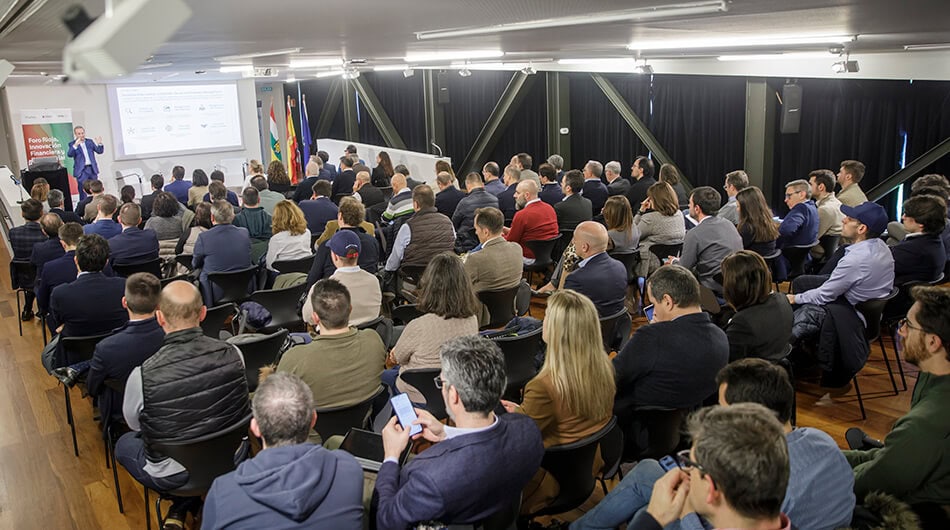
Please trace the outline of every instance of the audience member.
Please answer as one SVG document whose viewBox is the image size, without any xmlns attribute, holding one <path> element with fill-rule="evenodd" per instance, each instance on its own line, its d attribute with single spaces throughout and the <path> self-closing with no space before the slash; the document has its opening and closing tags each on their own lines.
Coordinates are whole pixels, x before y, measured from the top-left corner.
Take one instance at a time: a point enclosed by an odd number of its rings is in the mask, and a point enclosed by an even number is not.
<svg viewBox="0 0 950 530">
<path fill-rule="evenodd" d="M 435 368 L 439 366 L 439 347 L 448 340 L 457 337 L 478 334 L 478 316 L 480 304 L 461 260 L 447 251 L 434 257 L 425 271 L 420 281 L 417 308 L 424 315 L 409 321 L 390 354 L 391 361 L 398 366 L 386 371 L 382 379 L 394 393 L 408 393 L 413 403 L 424 403 L 425 399 L 419 391 L 397 378 L 398 374 L 410 369 Z"/>
<path fill-rule="evenodd" d="M 439 172 L 436 179 L 436 184 L 439 190 L 436 194 L 435 202 L 435 206 L 438 212 L 452 219 L 459 202 L 465 197 L 465 193 L 456 187 L 455 183 L 456 179 L 453 175 L 447 172 Z"/>
<path fill-rule="evenodd" d="M 76 210 L 82 217 L 85 224 L 94 222 L 98 214 L 98 204 L 104 193 L 104 189 L 102 181 L 97 180 L 89 181 L 90 194 L 88 202 L 83 204 L 81 210 L 78 206 Z"/>
<path fill-rule="evenodd" d="M 686 233 L 685 224 L 681 214 L 677 207 L 677 196 L 668 183 L 656 183 L 649 187 L 646 198 L 640 203 L 629 203 L 638 206 L 638 210 L 634 218 L 634 222 L 640 234 L 640 242 L 639 246 L 641 258 L 637 273 L 638 277 L 647 277 L 655 271 L 661 264 L 657 258 L 650 249 L 654 244 L 669 245 L 682 243 Z"/>
<path fill-rule="evenodd" d="M 272 220 L 271 215 L 264 210 L 260 203 L 260 196 L 258 190 L 253 187 L 246 187 L 242 193 L 243 208 L 235 217 L 233 222 L 234 226 L 246 228 L 251 238 L 256 240 L 267 241 L 271 239 L 272 235 Z"/>
<path fill-rule="evenodd" d="M 564 158 L 558 154 L 554 154 L 549 156 L 546 162 L 554 167 L 556 174 L 556 181 L 560 181 L 563 176 Z"/>
<path fill-rule="evenodd" d="M 676 194 L 678 206 L 682 211 L 688 208 L 689 194 L 687 193 L 683 184 L 683 178 L 678 169 L 673 164 L 662 164 L 658 173 L 658 182 L 669 184 Z"/>
<path fill-rule="evenodd" d="M 278 193 L 285 194 L 290 191 L 292 184 L 289 176 L 283 163 L 279 160 L 272 160 L 267 168 L 267 179 L 268 188 L 273 191 Z"/>
<path fill-rule="evenodd" d="M 70 222 L 82 223 L 81 218 L 75 213 L 71 211 L 66 211 L 63 209 L 64 201 L 64 197 L 63 192 L 57 189 L 52 189 L 47 197 L 47 201 L 49 208 L 49 212 L 59 216 L 63 223 Z"/>
<path fill-rule="evenodd" d="M 497 194 L 499 203 L 499 207 L 505 215 L 506 221 L 513 219 L 517 208 L 515 195 L 517 194 L 517 187 L 521 180 L 521 170 L 514 166 L 509 166 L 505 168 L 503 177 L 506 188 L 505 190 Z"/>
<path fill-rule="evenodd" d="M 390 187 L 390 181 L 395 172 L 390 156 L 386 151 L 380 151 L 376 158 L 377 165 L 373 168 L 371 182 L 374 187 Z"/>
<path fill-rule="evenodd" d="M 553 165 L 546 163 L 539 166 L 538 172 L 542 187 L 539 193 L 539 198 L 548 204 L 554 206 L 559 203 L 564 198 L 564 194 L 559 183 L 561 179 Z"/>
<path fill-rule="evenodd" d="M 606 251 L 610 240 L 606 229 L 602 224 L 592 221 L 586 221 L 577 226 L 573 239 L 576 254 L 581 259 L 576 270 L 568 275 L 564 285 L 564 289 L 571 289 L 590 298 L 594 304 L 601 318 L 616 314 L 623 309 L 627 283 L 627 271 L 623 264 L 609 256 Z"/>
<path fill-rule="evenodd" d="M 604 167 L 604 173 L 607 184 L 608 193 L 610 196 L 619 195 L 626 195 L 630 187 L 630 182 L 621 175 L 622 168 L 620 163 L 616 161 L 610 161 Z"/>
<path fill-rule="evenodd" d="M 202 169 L 198 168 L 198 169 L 193 170 L 192 177 L 191 186 L 187 191 L 188 197 L 187 206 L 193 209 L 199 202 L 206 201 L 205 195 L 209 194 L 209 189 L 210 181 L 206 172 Z"/>
<path fill-rule="evenodd" d="M 410 190 L 414 190 L 418 186 L 424 183 L 424 182 L 414 180 L 410 177 L 410 173 L 408 168 L 403 164 L 398 164 L 394 169 L 395 173 L 399 173 L 406 177 L 406 184 Z M 446 163 L 446 170 L 453 174 L 454 174 L 450 165 Z"/>
<path fill-rule="evenodd" d="M 521 171 L 520 180 L 524 180 L 526 179 L 533 180 L 537 185 L 540 190 L 541 184 L 538 174 L 532 170 L 533 164 L 532 157 L 528 154 L 523 152 L 515 155 L 511 158 L 509 165 L 516 167 Z"/>
<path fill-rule="evenodd" d="M 516 243 L 506 241 L 502 235 L 504 218 L 499 209 L 492 207 L 476 209 L 474 223 L 474 232 L 481 248 L 468 254 L 464 266 L 472 282 L 473 289 L 477 293 L 485 291 L 496 291 L 514 288 L 520 284 L 523 265 L 521 247 Z M 487 308 L 483 304 L 479 325 L 486 325 L 491 321 Z"/>
<path fill-rule="evenodd" d="M 352 197 L 344 197 L 340 202 L 339 211 L 337 220 L 328 222 L 325 231 L 316 241 L 317 246 L 315 259 L 307 280 L 307 285 L 312 286 L 317 280 L 331 276 L 336 269 L 331 258 L 329 250 L 325 243 L 340 230 L 348 230 L 353 232 L 359 237 L 361 248 L 357 264 L 364 270 L 372 274 L 377 273 L 380 255 L 379 243 L 374 236 L 373 227 L 365 221 L 365 208 Z"/>
<path fill-rule="evenodd" d="M 36 269 L 35 281 L 40 279 L 43 269 L 46 263 L 63 256 L 65 252 L 59 238 L 59 230 L 64 224 L 60 217 L 54 213 L 47 213 L 42 216 L 39 222 L 43 232 L 48 239 L 34 244 L 31 254 L 30 261 Z M 35 288 L 36 282 L 33 283 Z"/>
<path fill-rule="evenodd" d="M 319 157 L 311 157 L 311 160 L 306 164 L 305 171 L 305 178 L 299 182 L 293 195 L 292 200 L 297 203 L 301 202 L 310 198 L 312 191 L 312 187 L 317 181 L 321 171 L 321 162 Z"/>
<path fill-rule="evenodd" d="M 334 235 L 326 245 L 321 246 L 321 251 L 325 247 L 328 251 L 334 270 L 329 277 L 343 284 L 350 293 L 352 302 L 352 311 L 350 315 L 350 325 L 357 326 L 372 321 L 379 317 L 382 300 L 381 286 L 377 276 L 361 268 L 358 264 L 359 257 L 362 251 L 361 239 L 355 231 L 349 230 L 341 230 Z M 303 306 L 302 312 L 303 320 L 310 323 L 313 310 L 308 297 Z"/>
<path fill-rule="evenodd" d="M 576 170 L 567 171 L 562 180 L 562 189 L 565 197 L 553 206 L 557 218 L 558 228 L 566 230 L 572 230 L 580 223 L 592 220 L 594 207 L 591 200 L 581 193 L 586 181 L 580 171 Z"/>
<path fill-rule="evenodd" d="M 90 204 L 93 198 L 91 187 L 93 182 L 99 182 L 100 186 L 102 181 L 85 179 L 79 188 L 83 191 L 80 195 L 84 195 L 74 206 L 74 210 L 80 218 L 85 218 L 85 207 Z M 100 195 L 102 192 L 100 189 Z"/>
<path fill-rule="evenodd" d="M 602 213 L 610 240 L 609 249 L 612 254 L 628 254 L 637 252 L 640 235 L 637 227 L 633 221 L 632 209 L 625 196 L 611 196 L 606 202 Z"/>
<path fill-rule="evenodd" d="M 367 209 L 377 205 L 386 203 L 386 199 L 383 194 L 382 190 L 372 184 L 370 174 L 367 172 L 363 171 L 357 174 L 357 178 L 354 187 L 354 197 L 363 204 Z M 390 182 L 391 178 L 386 181 Z"/>
<path fill-rule="evenodd" d="M 841 191 L 837 195 L 838 200 L 844 205 L 851 207 L 855 207 L 868 201 L 868 199 L 860 187 L 859 184 L 863 178 L 865 171 L 865 166 L 862 162 L 855 160 L 846 160 L 841 162 L 837 178 L 838 183 L 841 187 Z"/>
<path fill-rule="evenodd" d="M 834 194 L 835 180 L 835 174 L 825 168 L 809 172 L 809 180 L 812 196 L 818 211 L 819 218 L 817 235 L 818 239 L 826 236 L 840 236 L 843 216 L 840 209 L 841 203 Z M 811 254 L 814 258 L 824 258 L 824 248 L 818 245 L 812 249 Z"/>
<path fill-rule="evenodd" d="M 765 260 L 757 253 L 747 250 L 741 250 L 725 258 L 722 263 L 723 285 L 723 297 L 735 313 L 725 326 L 725 331 L 729 341 L 730 361 L 751 357 L 763 358 L 775 362 L 784 359 L 788 354 L 792 323 L 792 310 L 785 296 L 779 292 L 772 292 L 772 278 Z"/>
<path fill-rule="evenodd" d="M 498 198 L 487 192 L 478 173 L 473 172 L 466 175 L 466 183 L 467 195 L 459 201 L 458 205 L 451 217 L 457 235 L 456 244 L 456 250 L 460 252 L 468 252 L 479 244 L 474 228 L 475 216 L 478 210 L 484 208 L 498 208 Z"/>
<path fill-rule="evenodd" d="M 543 323 L 543 338 L 547 346 L 545 360 L 539 372 L 525 387 L 521 405 L 503 399 L 502 404 L 509 413 L 522 413 L 533 419 L 541 431 L 544 448 L 580 441 L 603 429 L 611 418 L 615 392 L 614 372 L 609 358 L 604 355 L 596 308 L 587 297 L 573 291 L 558 291 L 549 299 Z M 549 505 L 556 497 L 559 489 L 556 478 L 541 468 L 525 488 L 521 506 L 521 514 L 533 514 Z M 595 469 L 603 465 L 599 455 L 595 460 Z"/>
<path fill-rule="evenodd" d="M 515 215 L 510 228 L 505 228 L 503 232 L 507 240 L 517 243 L 522 246 L 524 264 L 534 264 L 535 257 L 531 249 L 526 245 L 526 241 L 549 240 L 559 236 L 557 216 L 553 207 L 543 202 L 537 197 L 538 187 L 531 181 L 519 182 L 515 197 L 518 211 Z"/>
<path fill-rule="evenodd" d="M 412 194 L 412 189 L 408 186 L 406 176 L 398 171 L 392 176 L 391 185 L 393 189 L 393 194 L 388 202 L 385 210 L 381 216 L 384 221 L 388 222 L 392 222 L 394 227 L 406 218 L 414 213 Z M 401 219 L 398 223 L 395 219 Z"/>
<path fill-rule="evenodd" d="M 265 260 L 265 265 L 269 270 L 276 271 L 273 265 L 277 261 L 301 259 L 313 254 L 310 246 L 311 234 L 308 228 L 302 210 L 293 201 L 285 200 L 276 205 L 273 218 L 271 220 L 272 226 L 270 231 L 274 234 L 269 240 Z"/>
<path fill-rule="evenodd" d="M 181 442 L 220 432 L 239 425 L 249 417 L 248 389 L 242 353 L 233 345 L 204 335 L 200 325 L 206 314 L 199 291 L 193 284 L 176 280 L 163 288 L 156 317 L 166 334 L 161 347 L 139 367 L 133 369 L 127 380 L 123 404 L 123 413 L 127 424 L 132 431 L 123 435 L 115 445 L 115 458 L 137 482 L 156 492 L 167 492 L 187 484 L 189 472 L 182 464 L 156 451 L 152 444 Z M 165 524 L 182 529 L 187 512 L 198 513 L 199 497 L 173 497 Z M 220 200 L 213 208 L 231 212 L 231 204 Z"/>
<path fill-rule="evenodd" d="M 631 167 L 632 184 L 626 196 L 631 205 L 640 205 L 647 199 L 649 188 L 658 182 L 654 179 L 655 169 L 654 162 L 650 159 L 644 156 L 638 156 Z"/>
<path fill-rule="evenodd" d="M 24 262 L 29 262 L 33 254 L 34 246 L 50 239 L 38 221 L 43 215 L 43 207 L 41 202 L 32 198 L 24 201 L 21 205 L 21 214 L 24 220 L 24 224 L 9 229 L 9 239 L 13 252 L 13 260 Z M 32 319 L 34 315 L 33 308 L 34 297 L 32 291 L 35 279 L 34 275 L 23 274 L 17 278 L 18 285 L 26 289 L 24 309 L 20 316 L 22 320 L 27 321 Z"/>
<path fill-rule="evenodd" d="M 164 177 L 160 174 L 153 174 L 150 178 L 151 193 L 142 196 L 140 203 L 143 219 L 147 221 L 151 217 L 154 201 L 158 194 L 161 193 L 164 185 Z"/>
<path fill-rule="evenodd" d="M 108 240 L 122 232 L 122 227 L 112 219 L 117 209 L 118 202 L 114 195 L 104 194 L 97 200 L 97 215 L 94 221 L 90 224 L 84 226 L 84 234 L 97 234 Z"/>
<path fill-rule="evenodd" d="M 731 172 L 726 175 L 723 189 L 726 193 L 728 198 L 727 203 L 720 208 L 716 215 L 729 221 L 734 225 L 738 225 L 740 220 L 738 211 L 737 196 L 738 193 L 749 186 L 749 179 L 747 173 L 742 170 L 737 170 Z"/>
<path fill-rule="evenodd" d="M 31 189 L 31 198 L 41 203 L 47 202 L 50 191 L 50 186 L 47 180 L 41 177 L 35 180 Z"/>
<path fill-rule="evenodd" d="M 201 202 L 195 206 L 194 218 L 192 224 L 187 231 L 184 231 L 180 237 L 175 250 L 176 255 L 184 254 L 193 255 L 196 242 L 199 235 L 213 227 L 211 220 L 211 203 Z"/>
<path fill-rule="evenodd" d="M 110 264 L 115 265 L 138 265 L 159 259 L 159 243 L 156 233 L 150 229 L 143 230 L 137 227 L 141 222 L 141 210 L 138 204 L 132 203 L 125 203 L 119 211 L 119 222 L 123 232 L 109 239 L 110 255 Z"/>
<path fill-rule="evenodd" d="M 500 169 L 497 163 L 493 162 L 488 162 L 483 166 L 481 174 L 483 178 L 485 190 L 496 197 L 506 190 L 506 186 L 500 178 Z"/>
<path fill-rule="evenodd" d="M 943 175 L 935 174 L 927 174 L 916 179 L 911 186 L 911 197 L 919 195 L 933 195 L 941 198 L 950 203 L 950 183 Z M 888 223 L 888 244 L 893 245 L 903 240 L 906 235 L 906 230 L 901 221 L 893 221 Z M 948 219 L 948 224 L 942 236 L 950 256 L 950 219 Z M 948 209 L 947 217 L 950 218 L 950 209 Z"/>
<path fill-rule="evenodd" d="M 323 232 L 327 222 L 336 218 L 338 213 L 338 206 L 331 201 L 330 195 L 332 191 L 330 182 L 323 180 L 318 180 L 313 186 L 311 199 L 299 203 L 299 208 L 303 211 L 309 229 L 311 234 L 319 234 Z"/>
<path fill-rule="evenodd" d="M 306 384 L 294 375 L 277 373 L 269 376 L 257 387 L 252 404 L 251 432 L 262 441 L 262 450 L 252 459 L 239 464 L 236 470 L 216 478 L 204 502 L 201 520 L 202 527 L 214 530 L 243 526 L 258 528 L 330 528 L 346 530 L 361 530 L 363 525 L 363 472 L 356 460 L 344 451 L 332 451 L 307 442 L 308 434 L 316 420 L 314 396 Z"/>
<path fill-rule="evenodd" d="M 337 168 L 334 164 L 329 164 L 329 154 L 325 151 L 318 151 L 317 155 L 323 163 L 324 168 L 329 172 L 332 178 L 330 180 L 336 176 L 339 172 Z"/>
<path fill-rule="evenodd" d="M 687 232 L 684 238 L 682 257 L 673 260 L 685 268 L 696 271 L 701 284 L 717 293 L 721 293 L 722 287 L 717 278 L 720 272 L 721 261 L 730 254 L 743 248 L 742 240 L 735 226 L 730 222 L 715 215 L 721 200 L 718 192 L 710 187 L 698 187 L 693 190 L 689 200 L 690 216 L 700 222 L 697 226 Z"/>
<path fill-rule="evenodd" d="M 216 181 L 212 181 L 209 185 L 209 193 L 205 196 L 209 198 L 207 202 L 214 202 L 219 200 L 223 200 L 231 204 L 234 214 L 238 214 L 242 209 L 238 204 L 234 204 L 238 201 L 231 202 L 228 198 L 233 192 L 230 192 L 222 182 Z"/>
<path fill-rule="evenodd" d="M 749 186 L 740 191 L 735 197 L 736 210 L 738 215 L 738 223 L 737 228 L 742 240 L 743 248 L 754 252 L 764 257 L 772 255 L 776 249 L 776 242 L 779 237 L 779 232 L 772 218 L 771 211 L 760 189 L 754 186 Z"/>
<path fill-rule="evenodd" d="M 167 240 L 178 240 L 184 231 L 183 226 L 183 220 L 179 213 L 179 203 L 171 193 L 165 192 L 156 192 L 151 216 L 145 224 L 145 229 L 154 231 L 160 241 Z"/>
<path fill-rule="evenodd" d="M 932 282 L 942 274 L 947 261 L 947 255 L 941 236 L 947 224 L 947 204 L 942 198 L 931 195 L 919 195 L 909 198 L 903 205 L 902 223 L 906 233 L 905 239 L 891 248 L 894 261 L 895 285 L 901 285 L 913 281 Z"/>
<path fill-rule="evenodd" d="M 43 267 L 43 271 L 38 273 L 37 281 L 35 285 L 36 303 L 38 311 L 43 314 L 48 312 L 50 299 L 53 289 L 57 286 L 75 281 L 77 274 L 77 266 L 75 260 L 75 250 L 79 240 L 83 235 L 82 226 L 77 223 L 65 223 L 58 231 L 59 241 L 65 253 L 58 258 L 48 261 Z M 56 329 L 48 317 L 46 324 L 52 332 Z"/>
<path fill-rule="evenodd" d="M 126 185 L 121 188 L 120 193 L 120 206 L 128 203 L 135 203 L 135 188 L 130 185 Z"/>
<path fill-rule="evenodd" d="M 216 272 L 226 272 L 242 270 L 251 267 L 251 242 L 247 229 L 231 225 L 234 215 L 232 206 L 226 201 L 217 200 L 212 204 L 211 213 L 212 228 L 198 235 L 194 248 L 193 261 L 193 269 L 200 270 L 199 277 L 202 287 L 202 292 L 208 305 L 212 306 L 217 298 L 216 293 L 220 293 L 220 287 L 211 285 L 207 275 Z"/>
<path fill-rule="evenodd" d="M 609 195 L 607 188 L 601 180 L 603 172 L 603 165 L 599 162 L 595 160 L 590 160 L 584 167 L 583 173 L 584 181 L 580 194 L 591 202 L 593 216 L 599 216 L 606 200 Z"/>
<path fill-rule="evenodd" d="M 354 162 L 351 157 L 343 157 L 340 163 L 340 174 L 333 179 L 330 198 L 334 198 L 340 195 L 347 195 L 352 193 L 356 178 L 356 174 L 353 169 Z"/>
<path fill-rule="evenodd" d="M 472 524 L 509 508 L 519 501 L 522 490 L 538 469 L 544 453 L 540 431 L 531 419 L 521 414 L 496 415 L 493 410 L 497 407 L 506 383 L 504 358 L 496 345 L 486 338 L 466 337 L 447 341 L 440 349 L 441 372 L 436 384 L 441 388 L 445 407 L 455 426 L 446 427 L 425 410 L 417 410 L 417 423 L 423 427 L 420 437 L 435 444 L 414 458 L 400 472 L 398 460 L 409 440 L 409 429 L 401 427 L 394 416 L 382 431 L 385 461 L 379 471 L 375 486 L 377 498 L 376 525 L 380 530 L 404 529 L 419 522 L 437 521 L 442 524 Z"/>
<path fill-rule="evenodd" d="M 174 166 L 172 170 L 172 181 L 164 187 L 164 191 L 171 193 L 182 205 L 187 205 L 189 197 L 187 195 L 192 183 L 184 180 L 185 170 L 183 166 Z"/>
<path fill-rule="evenodd" d="M 384 269 L 392 274 L 402 266 L 425 267 L 433 257 L 442 252 L 454 252 L 456 234 L 451 219 L 439 213 L 435 207 L 435 196 L 429 185 L 421 185 L 412 191 L 412 201 L 415 212 L 400 228 L 392 244 L 391 252 Z"/>
<path fill-rule="evenodd" d="M 778 227 L 779 237 L 776 243 L 777 248 L 812 246 L 816 243 L 819 223 L 819 215 L 814 202 L 810 201 L 811 195 L 811 189 L 809 183 L 804 180 L 795 180 L 786 184 L 785 203 L 789 207 L 789 212 Z"/>
<path fill-rule="evenodd" d="M 260 204 L 268 214 L 273 215 L 276 204 L 286 199 L 284 195 L 271 190 L 265 177 L 258 175 L 250 180 L 250 185 L 259 191 Z M 312 187 L 303 189 L 305 194 L 308 191 L 312 193 Z"/>
</svg>

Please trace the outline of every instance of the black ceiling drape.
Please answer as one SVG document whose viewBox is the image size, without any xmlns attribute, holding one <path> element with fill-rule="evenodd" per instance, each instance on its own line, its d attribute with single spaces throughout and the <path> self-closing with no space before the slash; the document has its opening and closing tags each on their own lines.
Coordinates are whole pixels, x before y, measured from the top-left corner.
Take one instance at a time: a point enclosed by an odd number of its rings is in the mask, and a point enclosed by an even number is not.
<svg viewBox="0 0 950 530">
<path fill-rule="evenodd" d="M 533 85 L 500 138 L 497 144 L 486 160 L 475 160 L 476 166 L 480 166 L 489 161 L 495 161 L 503 168 L 514 154 L 525 152 L 532 156 L 534 169 L 546 160 L 547 128 L 547 113 L 546 90 L 543 75 L 535 80 Z M 457 165 L 461 160 L 457 161 L 453 160 Z"/>
<path fill-rule="evenodd" d="M 637 155 L 646 154 L 647 149 L 588 74 L 570 74 L 571 140 L 571 167 L 580 169 L 590 160 L 597 160 L 603 163 L 615 160 L 621 163 L 625 176 Z M 643 120 L 649 120 L 650 96 L 650 77 L 639 75 L 605 75 L 623 97 L 632 110 Z"/>
<path fill-rule="evenodd" d="M 907 96 L 904 100 L 898 117 L 902 128 L 907 134 L 907 163 L 922 155 L 945 139 L 950 137 L 950 83 L 937 81 L 914 81 L 906 84 Z M 950 175 L 950 156 L 945 156 L 920 174 L 935 173 Z"/>
<path fill-rule="evenodd" d="M 372 72 L 363 75 L 409 150 L 420 152 L 431 152 L 426 143 L 424 116 L 424 102 L 422 77 L 421 73 L 408 78 L 404 77 L 402 72 Z"/>
<path fill-rule="evenodd" d="M 512 77 L 514 72 L 473 70 L 471 76 L 463 78 L 454 71 L 447 71 L 444 80 L 448 88 L 450 101 L 443 106 L 445 118 L 446 137 L 443 154 L 452 158 L 453 167 L 457 170 L 463 161 Z M 544 125 L 542 121 L 538 130 L 542 135 Z"/>
</svg>

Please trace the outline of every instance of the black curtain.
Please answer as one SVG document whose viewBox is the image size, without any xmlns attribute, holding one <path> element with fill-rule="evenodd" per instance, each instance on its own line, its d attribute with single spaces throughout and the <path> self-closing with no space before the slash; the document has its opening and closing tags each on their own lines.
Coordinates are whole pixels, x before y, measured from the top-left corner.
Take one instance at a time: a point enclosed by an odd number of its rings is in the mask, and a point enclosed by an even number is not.
<svg viewBox="0 0 950 530">
<path fill-rule="evenodd" d="M 386 146 L 385 141 L 376 124 L 365 107 L 365 103 L 363 99 L 359 97 L 356 89 L 351 86 L 343 93 L 348 96 L 352 94 L 356 99 L 356 109 L 358 128 L 358 142 L 367 143 L 373 145 Z M 367 161 L 371 168 L 375 165 L 375 160 L 371 161 Z"/>
<path fill-rule="evenodd" d="M 512 77 L 514 73 L 505 71 L 487 71 L 473 70 L 471 76 L 463 78 L 454 71 L 445 71 L 443 80 L 448 88 L 449 103 L 443 105 L 445 117 L 446 137 L 443 154 L 451 158 L 455 171 L 460 171 L 460 166 Z M 543 128 L 539 128 L 539 134 L 543 134 Z"/>
<path fill-rule="evenodd" d="M 571 119 L 571 168 L 582 169 L 588 160 L 597 160 L 604 163 L 614 160 L 621 162 L 625 176 L 637 155 L 646 154 L 646 148 L 588 74 L 569 74 Z M 606 75 L 634 112 L 643 120 L 649 119 L 650 97 L 650 76 L 630 75 Z"/>
<path fill-rule="evenodd" d="M 422 73 L 407 78 L 400 72 L 372 72 L 363 75 L 409 150 L 420 152 L 431 152 L 426 143 L 424 116 L 424 103 Z"/>
<path fill-rule="evenodd" d="M 511 121 L 503 132 L 496 146 L 486 160 L 475 160 L 476 166 L 480 166 L 489 160 L 497 162 L 503 168 L 516 153 L 525 152 L 532 156 L 534 170 L 546 160 L 547 128 L 547 108 L 545 83 L 542 75 L 536 78 L 533 85 L 514 114 Z"/>
<path fill-rule="evenodd" d="M 908 83 L 906 88 L 907 96 L 903 103 L 899 116 L 901 127 L 907 134 L 907 163 L 922 155 L 942 141 L 950 136 L 950 83 L 939 81 L 914 81 Z M 950 156 L 945 156 L 925 170 L 921 175 L 931 173 L 950 175 Z"/>
<path fill-rule="evenodd" d="M 303 81 L 300 82 L 301 94 L 306 96 L 309 123 L 311 130 L 311 139 L 314 143 L 318 139 L 317 128 L 324 106 L 328 103 L 327 98 L 329 94 L 331 83 L 340 80 L 326 78 Z M 330 131 L 326 136 L 330 138 L 345 138 L 345 131 L 343 117 L 343 107 L 341 102 L 338 106 Z M 296 83 L 284 84 L 286 93 L 292 95 L 296 100 Z M 298 138 L 298 144 L 302 146 L 302 132 L 297 121 L 295 125 Z M 335 157 L 339 154 L 331 153 L 330 163 L 336 164 Z M 299 103 L 295 111 L 299 110 Z M 295 113 L 295 118 L 299 118 Z"/>
<path fill-rule="evenodd" d="M 742 168 L 744 163 L 745 108 L 745 77 L 673 75 L 655 75 L 653 81 L 653 107 L 649 125 L 650 129 L 692 186 L 711 186 L 721 193 L 724 174 Z"/>
</svg>

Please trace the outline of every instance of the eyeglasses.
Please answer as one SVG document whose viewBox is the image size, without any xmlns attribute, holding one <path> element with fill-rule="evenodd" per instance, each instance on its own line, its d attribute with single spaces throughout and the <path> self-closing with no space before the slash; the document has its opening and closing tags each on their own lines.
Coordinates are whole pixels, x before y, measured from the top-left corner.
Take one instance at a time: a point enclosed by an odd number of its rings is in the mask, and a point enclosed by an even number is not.
<svg viewBox="0 0 950 530">
<path fill-rule="evenodd" d="M 442 390 L 440 389 L 449 382 L 441 378 L 441 376 L 436 376 L 433 380 L 436 387 L 436 388 Z"/>
<path fill-rule="evenodd" d="M 707 474 L 709 474 L 702 465 L 690 459 L 690 449 L 686 449 L 676 453 L 677 464 L 678 463 L 680 467 L 686 470 L 693 468 L 695 468 L 701 472 Z"/>
<path fill-rule="evenodd" d="M 911 324 L 908 318 L 905 317 L 898 322 L 898 330 L 905 326 L 911 329 L 915 329 L 926 333 L 927 331 L 925 329 Z"/>
</svg>

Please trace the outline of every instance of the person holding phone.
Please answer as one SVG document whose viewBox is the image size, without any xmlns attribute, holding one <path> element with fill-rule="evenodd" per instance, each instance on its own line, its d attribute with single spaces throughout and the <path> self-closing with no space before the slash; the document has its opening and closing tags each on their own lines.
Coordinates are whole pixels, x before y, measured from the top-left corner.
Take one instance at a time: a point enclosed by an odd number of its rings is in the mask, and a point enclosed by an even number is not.
<svg viewBox="0 0 950 530">
<path fill-rule="evenodd" d="M 378 472 L 375 489 L 378 500 L 376 523 L 380 530 L 402 530 L 418 522 L 437 521 L 443 524 L 470 524 L 512 507 L 520 499 L 521 491 L 538 469 L 544 452 L 541 433 L 531 418 L 517 414 L 495 415 L 494 410 L 500 400 L 506 384 L 505 362 L 501 351 L 491 340 L 475 336 L 465 336 L 446 341 L 440 349 L 441 371 L 435 382 L 441 390 L 446 409 L 456 426 L 445 426 L 423 409 L 415 409 L 418 418 L 411 425 L 420 425 L 423 430 L 413 438 L 435 443 L 400 469 L 399 458 L 412 437 L 409 425 L 404 425 L 394 416 L 382 431 L 384 460 Z"/>
<path fill-rule="evenodd" d="M 98 180 L 98 176 L 99 170 L 95 155 L 104 153 L 104 148 L 102 138 L 98 135 L 94 141 L 86 138 L 84 127 L 77 125 L 74 129 L 75 138 L 73 142 L 68 145 L 67 156 L 74 159 L 73 176 L 77 181 L 81 201 L 87 196 L 83 189 L 83 183 L 87 180 Z"/>
</svg>

